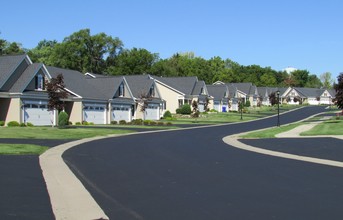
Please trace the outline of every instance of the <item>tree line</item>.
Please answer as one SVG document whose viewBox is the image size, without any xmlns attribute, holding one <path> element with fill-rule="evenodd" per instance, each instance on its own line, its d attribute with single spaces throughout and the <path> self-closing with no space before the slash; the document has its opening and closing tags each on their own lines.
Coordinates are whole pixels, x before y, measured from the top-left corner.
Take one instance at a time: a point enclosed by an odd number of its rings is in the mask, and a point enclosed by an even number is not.
<svg viewBox="0 0 343 220">
<path fill-rule="evenodd" d="M 322 87 L 331 88 L 333 83 L 331 77 L 331 73 L 327 72 L 322 74 L 318 77 L 307 70 L 296 70 L 290 73 L 274 70 L 270 67 L 262 67 L 258 65 L 251 65 L 245 66 L 229 59 L 223 59 L 218 56 L 207 59 L 197 56 L 192 52 L 180 53 L 176 53 L 169 58 L 165 59 L 160 58 L 158 53 L 153 53 L 143 48 L 133 48 L 129 49 L 125 48 L 123 42 L 117 37 L 113 37 L 103 33 L 92 35 L 90 29 L 82 29 L 64 38 L 63 42 L 58 42 L 55 40 L 41 40 L 36 47 L 31 49 L 22 48 L 21 44 L 16 42 L 9 42 L 0 38 L 0 55 L 27 53 L 33 62 L 45 63 L 45 65 L 58 67 L 92 73 L 112 75 L 132 75 L 151 74 L 164 77 L 191 76 L 197 76 L 199 80 L 204 80 L 208 85 L 218 81 L 239 83 L 240 82 L 251 82 L 257 86 L 280 87 L 305 87 L 318 88 Z"/>
</svg>

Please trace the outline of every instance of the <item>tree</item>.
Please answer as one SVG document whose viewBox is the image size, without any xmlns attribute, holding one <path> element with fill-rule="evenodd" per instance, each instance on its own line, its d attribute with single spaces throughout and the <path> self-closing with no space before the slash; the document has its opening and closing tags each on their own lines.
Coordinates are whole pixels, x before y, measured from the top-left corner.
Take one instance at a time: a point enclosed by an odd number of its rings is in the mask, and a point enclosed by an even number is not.
<svg viewBox="0 0 343 220">
<path fill-rule="evenodd" d="M 64 83 L 63 76 L 62 74 L 58 74 L 56 78 L 53 78 L 50 80 L 51 81 L 46 83 L 46 87 L 48 94 L 49 99 L 48 104 L 48 109 L 49 111 L 56 110 L 60 111 L 64 109 L 64 102 L 61 100 L 67 98 L 67 93 L 64 89 L 65 87 Z"/>
<path fill-rule="evenodd" d="M 310 75 L 306 84 L 305 87 L 312 88 L 318 88 L 322 87 L 322 84 L 319 78 L 315 75 Z"/>
<path fill-rule="evenodd" d="M 28 51 L 28 54 L 33 62 L 36 62 L 43 63 L 46 65 L 53 66 L 55 63 L 53 56 L 53 52 L 56 45 L 58 44 L 56 40 L 49 41 L 47 40 L 41 40 L 36 47 Z"/>
<path fill-rule="evenodd" d="M 0 55 L 4 54 L 3 53 L 4 48 L 5 49 L 6 44 L 6 40 L 0 38 Z"/>
<path fill-rule="evenodd" d="M 305 87 L 305 86 L 308 81 L 309 76 L 309 72 L 306 70 L 296 70 L 292 72 L 291 71 L 291 75 L 295 82 L 295 87 Z"/>
<path fill-rule="evenodd" d="M 273 106 L 279 103 L 278 96 L 277 98 L 276 92 L 272 92 L 269 96 L 269 100 L 272 106 Z"/>
<path fill-rule="evenodd" d="M 107 70 L 108 73 L 114 75 L 131 75 L 147 73 L 151 73 L 152 66 L 159 60 L 158 54 L 155 54 L 151 53 L 145 49 L 140 49 L 134 48 L 130 50 L 124 50 L 116 57 L 115 61 L 115 65 L 108 67 Z"/>
<path fill-rule="evenodd" d="M 341 72 L 337 78 L 338 81 L 337 84 L 334 85 L 334 89 L 336 90 L 336 95 L 334 101 L 339 109 L 343 109 L 343 72 L 342 74 Z"/>
<path fill-rule="evenodd" d="M 192 105 L 192 115 L 190 115 L 194 118 L 198 118 L 200 113 L 198 107 L 198 102 L 195 100 L 193 100 Z"/>
<path fill-rule="evenodd" d="M 52 55 L 53 65 L 58 67 L 71 69 L 81 71 L 79 72 L 84 72 L 103 73 L 107 67 L 115 64 L 115 59 L 122 49 L 123 44 L 119 38 L 112 38 L 111 36 L 107 36 L 105 33 L 101 33 L 94 35 L 90 35 L 90 29 L 83 29 L 65 38 L 62 43 L 56 44 L 53 51 Z"/>
<path fill-rule="evenodd" d="M 327 89 L 331 89 L 334 82 L 334 80 L 333 80 L 330 72 L 326 72 L 320 75 L 320 80 L 322 83 L 323 87 Z"/>
</svg>

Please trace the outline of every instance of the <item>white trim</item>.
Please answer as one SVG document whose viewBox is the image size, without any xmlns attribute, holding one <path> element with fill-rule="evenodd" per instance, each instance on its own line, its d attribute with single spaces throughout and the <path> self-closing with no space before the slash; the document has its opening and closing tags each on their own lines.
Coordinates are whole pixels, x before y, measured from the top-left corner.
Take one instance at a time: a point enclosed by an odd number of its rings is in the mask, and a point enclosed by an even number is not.
<svg viewBox="0 0 343 220">
<path fill-rule="evenodd" d="M 96 76 L 88 72 L 83 75 L 88 76 L 89 76 L 93 78 L 96 78 Z"/>
<path fill-rule="evenodd" d="M 79 95 L 66 88 L 63 89 L 65 90 L 71 94 L 74 95 L 79 98 L 81 98 L 83 97 Z"/>
</svg>

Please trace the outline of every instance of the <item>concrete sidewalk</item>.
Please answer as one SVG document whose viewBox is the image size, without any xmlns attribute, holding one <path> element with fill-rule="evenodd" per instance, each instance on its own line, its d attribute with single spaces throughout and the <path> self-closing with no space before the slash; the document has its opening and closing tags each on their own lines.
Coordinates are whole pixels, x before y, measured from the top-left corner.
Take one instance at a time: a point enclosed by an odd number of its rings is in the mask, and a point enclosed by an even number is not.
<svg viewBox="0 0 343 220">
<path fill-rule="evenodd" d="M 276 138 L 300 138 L 324 137 L 330 137 L 339 139 L 343 139 L 343 135 L 325 135 L 307 136 L 301 136 L 300 134 L 303 132 L 305 132 L 312 129 L 313 128 L 317 125 L 324 122 L 326 120 L 331 117 L 323 117 L 321 120 L 313 122 L 311 122 L 307 124 L 301 125 L 295 128 L 285 132 L 275 135 Z"/>
<path fill-rule="evenodd" d="M 229 136 L 223 138 L 223 141 L 229 145 L 240 149 L 262 154 L 289 159 L 297 160 L 324 165 L 333 166 L 343 168 L 343 162 L 331 160 L 302 156 L 281 152 L 264 149 L 245 144 L 239 141 L 239 137 L 247 133 L 240 133 L 242 134 L 237 134 Z M 301 125 L 291 130 L 276 135 L 277 138 L 311 138 L 330 137 L 339 139 L 343 139 L 343 135 L 327 135 L 305 136 L 300 136 L 300 133 L 307 131 L 311 129 L 317 125 L 325 121 L 325 117 L 324 119 L 319 121 L 308 123 L 310 124 Z"/>
</svg>

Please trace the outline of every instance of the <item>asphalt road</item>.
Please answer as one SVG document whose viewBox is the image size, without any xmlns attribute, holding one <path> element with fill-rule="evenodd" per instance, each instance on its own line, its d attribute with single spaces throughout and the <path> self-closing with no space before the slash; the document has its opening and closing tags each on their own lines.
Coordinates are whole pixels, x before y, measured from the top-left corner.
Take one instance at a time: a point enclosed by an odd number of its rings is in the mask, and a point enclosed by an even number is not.
<svg viewBox="0 0 343 220">
<path fill-rule="evenodd" d="M 41 219 L 55 219 L 51 208 L 49 197 L 39 164 L 38 156 L 20 156 L 0 155 L 0 210 L 0 219 L 30 219 L 34 220 Z"/>
<path fill-rule="evenodd" d="M 341 219 L 343 212 L 342 208 L 343 200 L 343 171 L 338 168 L 267 156 L 241 150 L 228 146 L 222 141 L 223 137 L 232 134 L 276 125 L 276 117 L 258 121 L 214 127 L 145 134 L 138 134 L 116 138 L 111 138 L 84 144 L 65 152 L 63 158 L 81 180 L 108 216 L 112 219 L 146 219 L 150 220 L 215 219 Z M 319 112 L 324 111 L 324 107 L 317 106 L 304 108 L 281 116 L 281 124 L 297 121 Z"/>
</svg>

